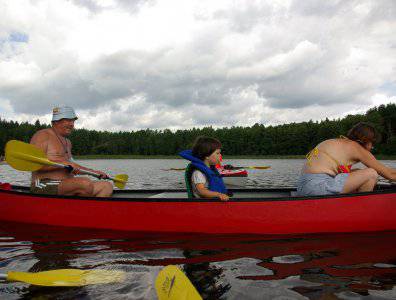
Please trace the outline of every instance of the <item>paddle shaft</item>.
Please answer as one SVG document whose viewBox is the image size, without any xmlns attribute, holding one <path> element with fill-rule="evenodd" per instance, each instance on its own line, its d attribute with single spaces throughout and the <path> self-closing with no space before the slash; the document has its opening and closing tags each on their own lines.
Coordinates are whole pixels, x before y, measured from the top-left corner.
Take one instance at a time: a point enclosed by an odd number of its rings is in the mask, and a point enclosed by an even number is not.
<svg viewBox="0 0 396 300">
<path fill-rule="evenodd" d="M 49 164 L 50 165 L 67 169 L 67 170 L 72 171 L 73 169 L 74 168 L 70 165 L 66 165 L 58 163 L 53 162 L 48 160 Z M 82 169 L 78 169 L 81 174 L 84 174 L 93 176 L 97 178 L 101 179 L 101 175 L 91 171 Z M 123 188 L 125 185 L 126 181 L 121 179 L 108 176 L 107 177 L 107 178 L 115 182 L 122 184 L 122 187 L 120 186 L 117 187 Z"/>
<path fill-rule="evenodd" d="M 30 157 L 32 160 L 46 165 L 58 167 L 68 169 L 66 170 L 72 171 L 73 169 L 74 168 L 70 165 L 67 165 L 59 163 L 54 162 L 44 158 L 36 157 L 28 155 L 29 154 L 22 154 L 24 155 L 23 158 L 26 158 L 26 156 L 30 156 Z M 78 169 L 80 173 L 93 176 L 97 178 L 98 178 L 102 177 L 98 174 L 94 172 L 87 170 L 82 169 Z M 116 178 L 111 177 L 107 177 L 111 180 L 119 182 L 123 182 L 123 181 Z M 13 155 L 18 156 L 18 152 Z"/>
<path fill-rule="evenodd" d="M 0 273 L 0 281 L 6 281 L 7 279 L 7 274 Z"/>
<path fill-rule="evenodd" d="M 82 169 L 78 169 L 80 173 L 93 176 L 97 178 L 101 178 L 102 177 L 98 174 L 94 172 L 87 170 Z M 65 167 L 63 168 L 70 170 L 74 169 L 69 165 L 66 165 L 54 163 L 57 164 L 53 166 Z M 107 178 L 113 181 L 121 182 L 125 182 L 123 181 L 113 177 L 108 176 Z"/>
</svg>

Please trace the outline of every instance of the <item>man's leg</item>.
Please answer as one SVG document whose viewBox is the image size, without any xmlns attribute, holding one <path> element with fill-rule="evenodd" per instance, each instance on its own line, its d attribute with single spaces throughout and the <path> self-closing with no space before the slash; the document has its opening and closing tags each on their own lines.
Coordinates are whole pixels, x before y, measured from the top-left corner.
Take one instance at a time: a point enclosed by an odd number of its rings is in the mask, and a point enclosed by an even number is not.
<svg viewBox="0 0 396 300">
<path fill-rule="evenodd" d="M 111 197 L 113 193 L 113 186 L 111 182 L 105 181 L 95 181 L 97 182 L 93 182 L 93 195 L 97 197 Z"/>
<path fill-rule="evenodd" d="M 90 179 L 82 177 L 75 177 L 73 178 L 68 178 L 61 181 L 58 188 L 58 194 L 61 195 L 67 195 L 74 196 L 72 195 L 81 196 L 93 196 L 94 186 L 93 182 Z"/>
</svg>

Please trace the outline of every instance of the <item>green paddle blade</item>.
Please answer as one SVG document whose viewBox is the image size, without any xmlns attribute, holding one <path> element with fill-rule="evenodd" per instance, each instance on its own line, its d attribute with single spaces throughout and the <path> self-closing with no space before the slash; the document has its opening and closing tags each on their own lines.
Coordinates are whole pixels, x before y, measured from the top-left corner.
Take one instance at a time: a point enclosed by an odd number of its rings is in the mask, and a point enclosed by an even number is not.
<svg viewBox="0 0 396 300">
<path fill-rule="evenodd" d="M 47 159 L 45 153 L 40 149 L 33 145 L 19 141 L 15 140 L 11 140 L 6 144 L 5 151 L 5 159 L 10 166 L 17 170 L 24 171 L 34 171 L 38 170 L 44 166 L 42 165 L 53 165 L 53 163 Z"/>
<path fill-rule="evenodd" d="M 129 178 L 127 174 L 118 174 L 114 178 L 110 178 L 114 181 L 114 185 L 119 188 L 123 190 Z"/>
<path fill-rule="evenodd" d="M 48 286 L 81 286 L 93 284 L 102 284 L 116 282 L 122 282 L 125 278 L 125 273 L 121 271 L 97 270 L 89 270 L 67 269 L 61 269 L 57 270 L 47 271 L 34 273 L 22 272 L 7 272 L 7 281 L 16 281 L 28 283 L 33 285 Z"/>
<path fill-rule="evenodd" d="M 159 300 L 203 300 L 199 294 L 188 278 L 186 276 L 178 267 L 173 265 L 169 265 L 161 270 L 156 279 L 155 286 L 157 294 Z"/>
</svg>

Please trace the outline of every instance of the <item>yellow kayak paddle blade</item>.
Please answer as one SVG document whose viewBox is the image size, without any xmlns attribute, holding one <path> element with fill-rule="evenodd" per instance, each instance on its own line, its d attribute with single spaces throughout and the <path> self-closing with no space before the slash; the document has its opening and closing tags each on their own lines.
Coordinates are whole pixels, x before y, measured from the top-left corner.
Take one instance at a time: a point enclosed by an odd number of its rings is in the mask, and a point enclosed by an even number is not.
<svg viewBox="0 0 396 300">
<path fill-rule="evenodd" d="M 38 170 L 44 166 L 42 165 L 52 165 L 53 163 L 47 159 L 45 153 L 40 149 L 33 145 L 19 141 L 15 140 L 11 140 L 6 144 L 5 151 L 5 159 L 10 166 L 17 170 L 24 171 L 34 171 Z"/>
<path fill-rule="evenodd" d="M 103 284 L 117 282 L 122 282 L 125 278 L 125 273 L 121 271 L 99 270 L 90 270 L 68 269 L 60 269 L 58 270 L 46 271 L 34 273 L 24 272 L 14 272 L 12 271 L 7 273 L 7 281 L 15 281 L 28 283 L 33 285 L 46 286 L 81 286 L 95 284 Z"/>
<path fill-rule="evenodd" d="M 161 270 L 156 279 L 155 286 L 157 294 L 159 300 L 202 300 L 202 298 L 188 278 L 178 267 L 173 265 L 169 265 Z"/>
<path fill-rule="evenodd" d="M 128 176 L 127 174 L 119 174 L 112 178 L 113 182 L 114 180 L 114 184 L 117 188 L 121 189 L 124 189 L 129 177 Z"/>
</svg>

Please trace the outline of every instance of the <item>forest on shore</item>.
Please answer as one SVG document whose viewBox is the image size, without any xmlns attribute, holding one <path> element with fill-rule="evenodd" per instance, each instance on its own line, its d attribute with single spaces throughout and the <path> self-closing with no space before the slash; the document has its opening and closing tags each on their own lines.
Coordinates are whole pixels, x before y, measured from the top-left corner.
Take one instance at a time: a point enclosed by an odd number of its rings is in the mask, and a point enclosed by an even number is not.
<svg viewBox="0 0 396 300">
<path fill-rule="evenodd" d="M 274 126 L 265 126 L 261 124 L 255 124 L 249 127 L 242 127 L 238 126 L 219 128 L 208 127 L 187 129 L 172 131 L 168 129 L 160 130 L 147 129 L 143 130 L 113 132 L 82 129 L 76 129 L 69 138 L 73 142 L 73 155 L 142 155 L 146 156 L 157 155 L 175 155 L 181 150 L 190 148 L 195 138 L 201 135 L 216 137 L 221 141 L 223 146 L 222 150 L 225 155 L 273 156 L 294 155 L 302 155 L 307 153 L 317 144 L 326 139 L 345 135 L 354 124 L 361 121 L 368 122 L 374 125 L 381 135 L 381 141 L 375 145 L 374 154 L 387 155 L 396 155 L 396 104 L 392 103 L 373 108 L 362 114 L 349 115 L 341 119 L 303 122 L 286 124 Z M 51 126 L 47 124 L 41 124 L 38 119 L 33 125 L 27 122 L 19 123 L 15 121 L 8 121 L 0 118 L 0 154 L 4 155 L 4 146 L 8 140 L 15 139 L 28 142 L 36 131 Z"/>
</svg>

